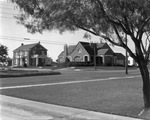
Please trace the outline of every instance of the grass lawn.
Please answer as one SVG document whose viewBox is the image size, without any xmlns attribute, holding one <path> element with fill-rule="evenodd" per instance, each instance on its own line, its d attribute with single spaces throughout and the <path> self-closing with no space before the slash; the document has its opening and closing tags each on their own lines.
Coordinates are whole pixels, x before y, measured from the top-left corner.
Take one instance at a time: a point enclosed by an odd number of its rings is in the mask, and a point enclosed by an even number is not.
<svg viewBox="0 0 150 120">
<path fill-rule="evenodd" d="M 125 70 L 125 67 L 123 66 L 97 66 L 96 69 L 99 70 Z M 84 67 L 79 66 L 74 68 L 77 68 L 75 69 L 89 70 L 95 70 L 94 66 L 90 66 Z M 130 70 L 134 70 L 138 68 L 139 67 L 130 67 L 129 65 L 128 69 Z"/>
<path fill-rule="evenodd" d="M 13 77 L 17 77 L 32 76 L 47 75 L 56 75 L 57 73 L 57 75 L 61 73 L 57 72 L 51 71 L 45 71 L 31 70 L 11 70 L 7 69 L 9 70 L 0 70 L 0 78 Z"/>
<path fill-rule="evenodd" d="M 107 113 L 120 115 L 134 117 L 138 117 L 138 115 L 142 109 L 143 108 L 142 87 L 142 83 L 141 78 L 137 77 L 139 78 L 127 79 L 113 80 L 96 82 L 78 83 L 74 84 L 60 85 L 51 86 L 37 87 L 23 88 L 9 89 L 1 90 L 1 94 L 17 97 L 22 98 L 38 101 L 47 103 L 60 105 L 72 107 L 85 109 L 90 110 Z"/>
</svg>

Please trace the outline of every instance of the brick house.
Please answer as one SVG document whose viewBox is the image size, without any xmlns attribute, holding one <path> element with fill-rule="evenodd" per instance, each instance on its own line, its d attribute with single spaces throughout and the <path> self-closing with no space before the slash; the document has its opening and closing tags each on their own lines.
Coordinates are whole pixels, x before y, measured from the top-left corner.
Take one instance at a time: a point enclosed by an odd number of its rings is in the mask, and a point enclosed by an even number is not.
<svg viewBox="0 0 150 120">
<path fill-rule="evenodd" d="M 21 46 L 14 50 L 13 53 L 13 66 L 43 66 L 47 65 L 47 49 L 43 47 L 40 43 L 39 41 L 38 43 L 32 44 L 26 44 L 28 45 L 21 44 Z"/>
<path fill-rule="evenodd" d="M 114 65 L 120 65 L 124 66 L 125 64 L 125 56 L 121 53 L 115 53 L 114 56 Z"/>
<path fill-rule="evenodd" d="M 88 62 L 93 63 L 94 61 L 94 56 L 96 56 L 96 61 L 97 65 L 114 65 L 114 59 L 114 58 L 118 59 L 117 58 L 124 60 L 122 61 L 126 60 L 124 58 L 116 57 L 114 52 L 113 51 L 109 46 L 107 43 L 94 43 L 82 42 L 78 42 L 78 44 L 76 45 L 67 46 L 66 44 L 64 47 L 64 51 L 62 51 L 58 57 L 58 62 L 61 63 L 67 62 L 66 61 L 66 60 L 70 62 Z M 115 61 L 116 63 L 117 61 L 117 60 Z"/>
</svg>

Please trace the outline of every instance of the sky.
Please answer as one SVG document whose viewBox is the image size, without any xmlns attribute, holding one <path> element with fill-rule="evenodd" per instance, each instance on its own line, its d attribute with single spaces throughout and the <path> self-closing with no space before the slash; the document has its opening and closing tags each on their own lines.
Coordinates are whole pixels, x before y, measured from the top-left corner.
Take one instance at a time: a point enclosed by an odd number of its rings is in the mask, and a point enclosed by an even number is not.
<svg viewBox="0 0 150 120">
<path fill-rule="evenodd" d="M 100 38 L 93 35 L 90 41 L 84 38 L 83 38 L 85 31 L 81 30 L 79 30 L 73 33 L 71 32 L 65 32 L 62 34 L 55 30 L 56 31 L 46 31 L 41 34 L 38 33 L 34 34 L 28 33 L 26 28 L 24 26 L 17 24 L 17 22 L 15 18 L 13 16 L 17 14 L 18 14 L 19 11 L 15 8 L 15 5 L 11 3 L 6 0 L 0 0 L 0 44 L 2 44 L 8 47 L 8 55 L 11 59 L 13 56 L 13 50 L 20 46 L 23 42 L 23 44 L 27 44 L 36 43 L 40 41 L 41 45 L 45 47 L 48 51 L 48 57 L 50 57 L 55 61 L 58 57 L 59 54 L 63 51 L 64 47 L 65 44 L 70 45 L 76 45 L 79 41 L 90 42 L 100 42 Z M 119 47 L 112 47 L 112 50 L 115 52 L 119 52 L 125 54 L 125 50 Z"/>
</svg>

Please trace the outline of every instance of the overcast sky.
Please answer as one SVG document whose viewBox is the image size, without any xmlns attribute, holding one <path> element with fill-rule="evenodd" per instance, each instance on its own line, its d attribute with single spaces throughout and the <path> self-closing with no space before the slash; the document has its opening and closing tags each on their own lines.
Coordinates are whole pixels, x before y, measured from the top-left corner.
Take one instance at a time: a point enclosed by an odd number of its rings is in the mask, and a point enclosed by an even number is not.
<svg viewBox="0 0 150 120">
<path fill-rule="evenodd" d="M 40 41 L 43 46 L 47 49 L 48 49 L 48 56 L 52 58 L 55 61 L 60 53 L 63 51 L 64 44 L 73 45 L 77 44 L 79 42 L 77 41 L 82 41 L 89 42 L 88 40 L 83 38 L 85 31 L 81 30 L 78 31 L 74 33 L 66 32 L 64 32 L 61 36 L 58 31 L 49 31 L 43 32 L 43 34 L 36 33 L 36 34 L 27 33 L 27 29 L 23 26 L 17 24 L 15 19 L 13 16 L 19 13 L 17 9 L 15 9 L 14 5 L 6 0 L 0 0 L 0 43 L 7 46 L 9 51 L 8 52 L 10 57 L 12 58 L 13 54 L 13 50 L 20 46 L 22 44 L 20 43 L 28 44 L 32 43 L 36 43 Z M 125 53 L 124 49 L 123 49 L 116 47 L 112 47 L 112 49 L 116 52 L 120 52 L 124 54 Z M 93 36 L 92 37 L 91 41 L 95 42 L 99 42 L 100 41 L 99 37 Z"/>
</svg>

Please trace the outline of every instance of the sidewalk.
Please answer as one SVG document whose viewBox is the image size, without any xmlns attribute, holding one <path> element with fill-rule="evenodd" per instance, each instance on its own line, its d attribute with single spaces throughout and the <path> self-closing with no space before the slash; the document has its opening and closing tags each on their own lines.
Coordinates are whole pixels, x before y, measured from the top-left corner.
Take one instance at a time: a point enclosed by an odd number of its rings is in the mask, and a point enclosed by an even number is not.
<svg viewBox="0 0 150 120">
<path fill-rule="evenodd" d="M 142 120 L 140 119 L 139 119 L 127 117 L 122 116 L 114 115 L 103 113 L 91 111 L 80 109 L 68 107 L 61 106 L 57 105 L 49 104 L 38 102 L 28 100 L 12 97 L 1 95 L 0 94 L 1 112 L 1 118 L 0 120 Z"/>
</svg>

